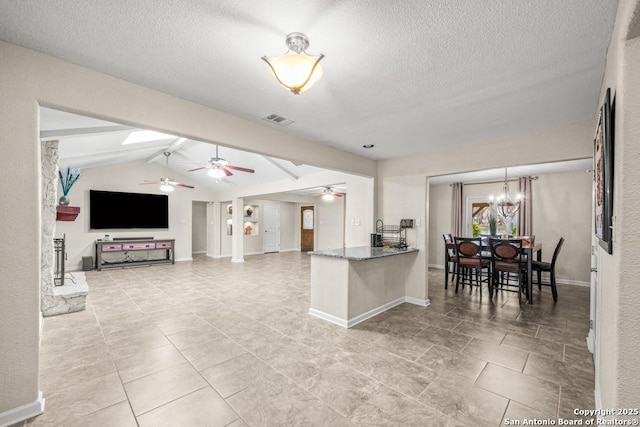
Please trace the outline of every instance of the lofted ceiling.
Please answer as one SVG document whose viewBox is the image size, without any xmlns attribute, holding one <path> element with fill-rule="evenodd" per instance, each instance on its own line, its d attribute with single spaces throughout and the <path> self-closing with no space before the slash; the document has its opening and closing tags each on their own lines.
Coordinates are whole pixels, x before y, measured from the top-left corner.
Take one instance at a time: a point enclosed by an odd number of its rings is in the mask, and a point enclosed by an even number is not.
<svg viewBox="0 0 640 427">
<path fill-rule="evenodd" d="M 592 120 L 595 112 L 618 1 L 614 0 L 508 0 L 353 1 L 231 0 L 179 2 L 173 0 L 80 2 L 69 0 L 24 0 L 0 2 L 0 39 L 269 126 L 277 126 L 260 119 L 274 113 L 294 121 L 280 130 L 375 159 L 392 158 Z M 324 77 L 310 90 L 296 97 L 279 86 L 260 57 L 283 54 L 285 35 L 298 30 L 310 37 L 310 54 L 323 53 Z M 364 144 L 376 145 L 367 151 Z"/>
<path fill-rule="evenodd" d="M 156 163 L 162 166 L 167 164 L 163 152 L 169 152 L 169 177 L 180 182 L 187 177 L 188 184 L 201 186 L 218 192 L 232 190 L 238 187 L 249 187 L 261 183 L 285 180 L 295 181 L 304 176 L 324 172 L 324 169 L 258 154 L 251 153 L 218 145 L 218 157 L 225 159 L 233 165 L 253 169 L 255 174 L 232 170 L 233 176 L 217 179 L 208 176 L 205 169 L 188 172 L 190 170 L 205 166 L 208 159 L 216 156 L 216 146 L 212 144 L 168 135 L 156 137 L 139 143 L 123 144 L 127 137 L 141 129 L 129 127 L 106 121 L 47 108 L 40 108 L 40 119 L 41 139 L 45 140 L 50 139 L 59 141 L 59 164 L 62 169 L 67 167 L 85 169 L 143 160 L 149 163 Z M 324 188 L 312 188 L 298 193 L 302 195 L 316 195 L 322 192 Z M 149 177 L 151 181 L 167 177 L 166 173 L 161 176 Z"/>
</svg>

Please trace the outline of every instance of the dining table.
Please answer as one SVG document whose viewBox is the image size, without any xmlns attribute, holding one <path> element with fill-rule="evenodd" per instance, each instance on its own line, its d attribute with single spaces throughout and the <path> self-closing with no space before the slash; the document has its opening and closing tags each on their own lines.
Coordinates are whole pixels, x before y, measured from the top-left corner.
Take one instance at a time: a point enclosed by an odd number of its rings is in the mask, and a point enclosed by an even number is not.
<svg viewBox="0 0 640 427">
<path fill-rule="evenodd" d="M 527 282 L 526 295 L 528 304 L 533 304 L 533 300 L 532 296 L 533 292 L 533 269 L 532 265 L 533 259 L 533 254 L 535 253 L 536 261 L 542 261 L 542 253 L 543 243 L 534 243 L 533 245 L 524 239 L 522 246 L 525 252 L 527 260 Z M 488 240 L 483 238 L 482 243 L 483 247 L 482 252 L 482 257 L 491 259 L 491 253 Z M 541 272 L 537 271 L 537 283 L 541 283 Z"/>
</svg>

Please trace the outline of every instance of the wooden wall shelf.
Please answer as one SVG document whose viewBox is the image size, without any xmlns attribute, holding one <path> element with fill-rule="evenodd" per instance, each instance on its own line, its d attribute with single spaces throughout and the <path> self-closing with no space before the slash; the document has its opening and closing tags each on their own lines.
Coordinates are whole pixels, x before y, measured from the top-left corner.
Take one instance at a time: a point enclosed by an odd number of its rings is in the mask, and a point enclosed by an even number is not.
<svg viewBox="0 0 640 427">
<path fill-rule="evenodd" d="M 56 220 L 59 221 L 75 221 L 75 220 L 80 212 L 80 207 L 58 205 L 56 208 Z"/>
</svg>

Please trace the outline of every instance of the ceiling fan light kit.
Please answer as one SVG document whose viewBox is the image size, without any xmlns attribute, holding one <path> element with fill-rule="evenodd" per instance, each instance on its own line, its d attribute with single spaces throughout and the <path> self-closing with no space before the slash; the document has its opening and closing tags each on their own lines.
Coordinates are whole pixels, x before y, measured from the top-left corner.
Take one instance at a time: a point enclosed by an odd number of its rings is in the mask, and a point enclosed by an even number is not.
<svg viewBox="0 0 640 427">
<path fill-rule="evenodd" d="M 178 182 L 172 181 L 169 175 L 168 159 L 171 154 L 172 153 L 166 150 L 163 154 L 165 157 L 166 177 L 162 178 L 158 181 L 152 181 L 146 180 L 139 185 L 154 184 L 160 184 L 159 189 L 166 193 L 170 193 L 174 191 L 177 186 L 181 187 L 194 189 L 195 187 Z"/>
<path fill-rule="evenodd" d="M 317 56 L 307 54 L 306 50 L 309 46 L 309 40 L 307 36 L 298 32 L 287 34 L 286 41 L 288 51 L 281 56 L 269 58 L 264 55 L 261 59 L 265 61 L 269 66 L 273 74 L 279 83 L 294 94 L 298 95 L 309 88 L 323 76 L 323 70 L 319 63 L 324 57 L 323 53 Z"/>
<path fill-rule="evenodd" d="M 200 170 L 207 169 L 207 175 L 217 180 L 226 177 L 234 175 L 230 170 L 234 170 L 249 173 L 255 173 L 253 169 L 231 165 L 228 161 L 219 157 L 218 152 L 218 145 L 216 145 L 216 156 L 208 159 L 207 162 L 200 167 L 188 170 L 187 172 L 191 172 Z"/>
</svg>

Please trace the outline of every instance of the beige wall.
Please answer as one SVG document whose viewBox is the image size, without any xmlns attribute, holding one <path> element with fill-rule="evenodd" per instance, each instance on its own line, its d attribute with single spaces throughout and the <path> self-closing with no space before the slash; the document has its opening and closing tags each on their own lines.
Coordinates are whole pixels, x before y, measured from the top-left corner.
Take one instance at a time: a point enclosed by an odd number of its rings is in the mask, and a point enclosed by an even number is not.
<svg viewBox="0 0 640 427">
<path fill-rule="evenodd" d="M 193 189 L 177 189 L 169 195 L 169 228 L 165 230 L 90 230 L 89 225 L 89 190 L 99 190 L 141 193 L 163 194 L 156 185 L 138 185 L 142 181 L 154 179 L 164 174 L 164 168 L 156 164 L 149 164 L 142 160 L 104 167 L 84 169 L 80 178 L 70 191 L 71 205 L 81 207 L 81 212 L 74 222 L 57 221 L 56 226 L 56 237 L 66 236 L 67 267 L 79 269 L 82 264 L 81 257 L 86 256 L 95 256 L 95 240 L 103 238 L 106 233 L 113 237 L 147 237 L 176 239 L 176 260 L 190 260 L 192 256 L 192 213 L 193 201 L 203 201 L 212 200 L 215 193 L 197 186 Z M 175 178 L 182 181 L 188 178 L 176 176 Z M 202 243 L 202 251 L 206 250 L 206 243 Z"/>
<path fill-rule="evenodd" d="M 585 158 L 592 156 L 592 145 L 593 123 L 589 122 L 496 140 L 482 142 L 474 145 L 472 150 L 458 147 L 431 152 L 427 154 L 380 161 L 378 163 L 377 190 L 377 211 L 380 218 L 389 223 L 399 220 L 399 212 L 407 206 L 406 212 L 416 218 L 429 219 L 429 194 L 427 180 L 428 176 L 434 176 L 512 166 Z M 421 277 L 422 289 L 414 291 L 428 299 L 428 277 L 426 273 L 430 247 L 423 242 L 430 242 L 428 223 L 416 231 L 420 253 L 417 263 L 422 265 Z"/>
<path fill-rule="evenodd" d="M 640 233 L 636 232 L 640 223 L 640 38 L 627 40 L 629 34 L 640 34 L 640 22 L 637 18 L 640 13 L 640 2 L 635 0 L 622 0 L 620 4 L 610 46 L 607 55 L 606 69 L 599 102 L 601 106 L 606 89 L 610 88 L 615 100 L 616 117 L 615 122 L 614 215 L 616 219 L 614 230 L 613 254 L 609 255 L 600 247 L 596 246 L 598 257 L 596 322 L 599 328 L 596 337 L 596 392 L 597 404 L 604 408 L 618 408 L 636 406 L 640 400 L 640 365 L 637 361 L 640 352 L 640 314 L 636 302 L 640 300 L 640 290 L 637 267 L 638 263 L 637 249 L 640 245 Z"/>
<path fill-rule="evenodd" d="M 219 142 L 232 147 L 366 176 L 375 176 L 377 162 L 283 133 L 278 130 L 130 83 L 4 42 L 0 42 L 0 145 L 3 154 L 0 158 L 0 179 L 5 185 L 5 193 L 0 209 L 2 220 L 0 237 L 13 243 L 0 248 L 0 275 L 4 284 L 0 288 L 0 335 L 3 345 L 0 355 L 0 413 L 36 401 L 38 389 L 38 361 L 40 261 L 40 151 L 38 117 L 39 105 L 97 117 L 116 122 L 153 129 L 208 142 Z M 10 283 L 20 286 L 4 286 Z"/>
<path fill-rule="evenodd" d="M 583 172 L 540 175 L 538 180 L 533 181 L 533 233 L 536 237 L 536 241 L 543 244 L 543 260 L 550 260 L 559 237 L 564 237 L 565 241 L 557 267 L 557 276 L 560 282 L 588 285 L 589 279 L 591 231 L 592 175 Z M 430 186 L 429 265 L 444 267 L 444 246 L 442 234 L 451 232 L 452 193 L 449 184 Z M 464 186 L 465 210 L 467 197 L 485 197 L 491 194 L 498 194 L 502 189 L 502 183 L 470 185 Z"/>
<path fill-rule="evenodd" d="M 192 202 L 192 253 L 206 253 L 207 245 L 207 221 L 206 214 L 207 210 L 205 202 Z"/>
</svg>

